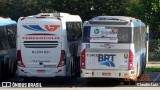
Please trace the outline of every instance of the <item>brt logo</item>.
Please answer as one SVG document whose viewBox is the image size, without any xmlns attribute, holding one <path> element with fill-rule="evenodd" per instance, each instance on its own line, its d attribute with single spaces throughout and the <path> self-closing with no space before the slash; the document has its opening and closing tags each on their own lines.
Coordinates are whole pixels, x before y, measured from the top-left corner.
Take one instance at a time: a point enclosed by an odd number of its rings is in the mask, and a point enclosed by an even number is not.
<svg viewBox="0 0 160 90">
<path fill-rule="evenodd" d="M 115 64 L 113 63 L 114 59 L 114 57 L 117 55 L 113 54 L 99 54 L 98 57 L 98 62 L 100 62 L 100 65 L 103 65 L 111 67 L 115 67 Z"/>
</svg>

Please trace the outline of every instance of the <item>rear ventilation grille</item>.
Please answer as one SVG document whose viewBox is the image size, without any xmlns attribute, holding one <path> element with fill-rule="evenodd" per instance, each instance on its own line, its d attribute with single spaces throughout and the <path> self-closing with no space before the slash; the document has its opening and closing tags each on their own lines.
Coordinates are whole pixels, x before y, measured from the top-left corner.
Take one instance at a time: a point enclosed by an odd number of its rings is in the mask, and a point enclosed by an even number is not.
<svg viewBox="0 0 160 90">
<path fill-rule="evenodd" d="M 56 48 L 58 45 L 58 41 L 24 41 L 23 43 L 26 49 L 27 48 Z"/>
</svg>

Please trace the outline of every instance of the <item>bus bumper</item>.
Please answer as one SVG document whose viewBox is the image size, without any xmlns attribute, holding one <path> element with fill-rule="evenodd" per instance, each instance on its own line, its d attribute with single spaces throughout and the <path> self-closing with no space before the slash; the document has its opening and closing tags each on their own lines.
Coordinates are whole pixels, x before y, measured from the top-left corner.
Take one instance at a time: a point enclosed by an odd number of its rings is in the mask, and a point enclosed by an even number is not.
<svg viewBox="0 0 160 90">
<path fill-rule="evenodd" d="M 51 77 L 62 76 L 66 76 L 66 71 L 65 67 L 57 68 L 26 68 L 18 66 L 18 76 L 23 77 Z"/>
<path fill-rule="evenodd" d="M 114 78 L 129 79 L 135 79 L 136 78 L 135 71 L 133 70 L 125 71 L 119 70 L 113 71 L 115 70 L 91 70 L 81 69 L 81 77 L 84 78 Z"/>
</svg>

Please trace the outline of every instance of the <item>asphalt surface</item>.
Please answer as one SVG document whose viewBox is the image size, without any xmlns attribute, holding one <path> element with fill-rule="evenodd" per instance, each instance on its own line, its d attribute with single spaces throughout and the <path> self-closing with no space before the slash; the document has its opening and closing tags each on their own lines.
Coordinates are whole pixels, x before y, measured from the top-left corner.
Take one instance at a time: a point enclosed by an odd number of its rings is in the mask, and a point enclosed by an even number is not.
<svg viewBox="0 0 160 90">
<path fill-rule="evenodd" d="M 64 81 L 63 79 L 47 78 L 31 78 L 27 81 L 24 81 L 22 78 L 16 77 L 12 78 L 11 78 L 4 81 L 2 82 L 23 83 L 41 83 L 42 87 L 135 87 L 135 85 L 124 85 L 122 81 L 118 80 L 108 79 L 99 79 L 88 82 L 87 81 L 87 80 L 79 78 L 74 79 L 70 81 Z M 150 81 L 159 82 L 160 82 L 160 72 L 147 72 L 145 73 L 150 75 Z M 138 81 L 140 81 L 139 79 Z"/>
<path fill-rule="evenodd" d="M 2 81 L 4 82 L 19 83 L 41 83 L 42 87 L 49 87 L 53 88 L 52 87 L 56 88 L 58 87 L 63 88 L 70 87 L 68 88 L 81 87 L 85 88 L 87 87 L 91 87 L 89 88 L 94 87 L 136 87 L 136 85 L 124 85 L 124 83 L 123 82 L 119 80 L 109 79 L 95 79 L 89 82 L 85 79 L 80 78 L 76 78 L 69 81 L 64 81 L 64 79 L 48 78 L 31 78 L 26 81 L 23 80 L 23 79 L 16 76 L 17 77 L 13 77 L 9 79 Z M 145 72 L 145 74 L 150 75 L 149 78 L 150 76 L 150 81 L 156 82 L 160 83 L 160 77 L 160 72 Z M 154 66 L 159 66 L 160 64 L 158 63 L 154 64 L 156 63 L 149 63 L 148 62 L 147 67 Z M 0 88 L 2 85 L 0 81 L 0 83 Z M 137 80 L 140 81 L 140 79 Z M 159 83 L 159 88 L 160 86 L 160 85 Z"/>
</svg>

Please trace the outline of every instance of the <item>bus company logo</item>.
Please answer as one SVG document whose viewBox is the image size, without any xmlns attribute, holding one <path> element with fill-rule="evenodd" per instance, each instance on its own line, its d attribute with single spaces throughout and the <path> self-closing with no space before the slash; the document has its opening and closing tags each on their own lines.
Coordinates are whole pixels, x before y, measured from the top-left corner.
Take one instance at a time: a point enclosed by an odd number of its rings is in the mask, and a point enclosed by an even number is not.
<svg viewBox="0 0 160 90">
<path fill-rule="evenodd" d="M 99 29 L 95 29 L 94 32 L 96 34 L 97 34 L 101 31 Z"/>
<path fill-rule="evenodd" d="M 113 54 L 98 54 L 98 61 L 100 65 L 104 65 L 110 67 L 115 67 L 115 64 L 113 63 L 114 57 L 117 55 Z"/>
<path fill-rule="evenodd" d="M 104 65 L 110 67 L 115 67 L 115 64 L 111 61 L 107 60 L 107 61 L 100 62 L 100 65 Z"/>
<path fill-rule="evenodd" d="M 61 25 L 52 25 L 48 26 L 50 25 L 45 25 L 45 28 L 50 32 L 57 30 L 60 26 Z"/>
<path fill-rule="evenodd" d="M 51 32 L 56 30 L 61 26 L 59 25 L 47 25 L 43 26 L 46 28 L 44 30 L 41 26 L 37 25 L 22 25 L 23 27 L 29 30 L 38 31 L 46 31 Z"/>
</svg>

